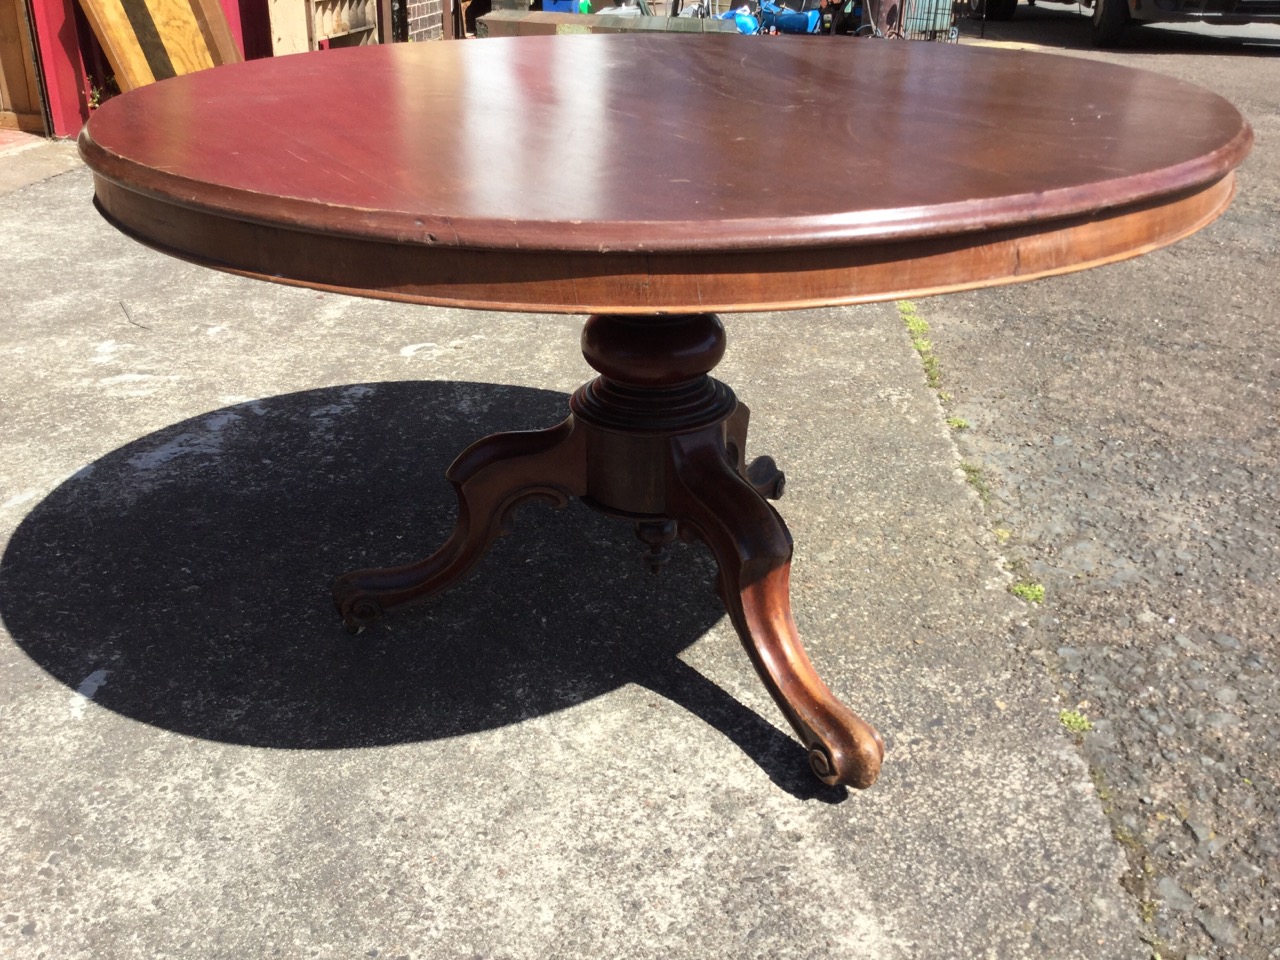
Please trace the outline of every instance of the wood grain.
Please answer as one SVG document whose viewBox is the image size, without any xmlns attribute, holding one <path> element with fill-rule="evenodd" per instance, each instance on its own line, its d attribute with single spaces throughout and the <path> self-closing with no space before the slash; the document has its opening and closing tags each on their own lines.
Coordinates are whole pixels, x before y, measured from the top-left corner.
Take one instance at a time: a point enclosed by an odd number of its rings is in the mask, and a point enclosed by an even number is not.
<svg viewBox="0 0 1280 960">
<path fill-rule="evenodd" d="M 178 255 L 249 275 L 382 297 L 466 306 L 575 312 L 726 311 L 855 302 L 1023 280 L 1134 256 L 1197 230 L 1224 210 L 1253 134 L 1236 109 L 1213 93 L 1154 74 L 1088 61 L 1010 51 L 911 43 L 858 45 L 856 54 L 824 41 L 772 44 L 742 37 L 604 35 L 373 48 L 249 63 L 184 78 L 111 101 L 92 118 L 80 141 L 104 212 L 132 234 Z M 331 104 L 353 98 L 370 109 L 333 112 Z"/>
<path fill-rule="evenodd" d="M 512 531 L 516 506 L 532 498 L 563 507 L 573 497 L 606 514 L 631 521 L 648 549 L 646 560 L 655 571 L 665 560 L 665 547 L 677 537 L 706 545 L 718 563 L 717 588 L 758 675 L 799 738 L 812 771 L 826 784 L 866 788 L 876 781 L 886 749 L 878 732 L 837 698 L 818 675 L 802 644 L 791 611 L 789 581 L 793 539 L 777 511 L 766 501 L 783 495 L 783 476 L 768 456 L 747 464 L 749 412 L 726 386 L 708 375 L 725 353 L 726 333 L 719 319 L 710 313 L 665 318 L 594 315 L 587 320 L 582 339 L 584 359 L 601 374 L 572 395 L 568 419 L 548 430 L 490 435 L 466 449 L 445 473 L 458 495 L 457 521 L 445 544 L 423 560 L 400 567 L 356 570 L 338 577 L 333 585 L 334 606 L 350 630 L 364 629 L 391 613 L 440 595 L 472 571 L 497 537 Z"/>
<path fill-rule="evenodd" d="M 459 523 L 440 551 L 407 567 L 355 571 L 335 581 L 334 603 L 353 630 L 451 587 L 473 567 L 524 499 L 580 500 L 635 523 L 655 565 L 673 536 L 704 542 L 718 561 L 718 589 L 759 675 L 805 747 L 812 771 L 828 784 L 869 787 L 885 757 L 883 740 L 823 684 L 803 650 L 789 606 L 790 534 L 767 498 L 781 495 L 784 477 L 766 457 L 746 466 L 747 413 L 727 387 L 707 375 L 724 352 L 724 328 L 711 312 L 848 303 L 1024 280 L 1134 256 L 1197 230 L 1225 210 L 1253 134 L 1236 109 L 1216 95 L 1159 76 L 1088 61 L 942 45 L 623 34 L 359 48 L 242 64 L 182 77 L 111 100 L 89 121 L 80 141 L 103 213 L 132 235 L 178 256 L 266 279 L 374 296 L 463 306 L 593 313 L 584 333 L 584 358 L 602 375 L 573 394 L 568 420 L 546 432 L 492 436 L 467 449 L 448 471 L 459 498 Z"/>
<path fill-rule="evenodd" d="M 528 250 L 494 251 L 378 242 L 261 225 L 176 206 L 99 179 L 96 198 L 103 212 L 126 232 L 166 253 L 230 272 L 278 282 L 370 297 L 462 307 L 567 313 L 605 312 L 639 314 L 704 310 L 716 312 L 788 309 L 921 296 L 1027 280 L 1078 270 L 1139 255 L 1185 237 L 1215 219 L 1229 204 L 1234 188 L 1233 174 L 1206 187 L 1163 203 L 1153 202 L 1096 216 L 939 238 L 787 250 L 747 257 L 739 253 L 602 254 Z"/>
<path fill-rule="evenodd" d="M 121 91 L 132 91 L 161 80 L 209 69 L 214 66 L 240 62 L 242 58 L 217 0 L 80 0 L 81 6 L 106 54 Z"/>
<path fill-rule="evenodd" d="M 35 72 L 33 44 L 23 0 L 0 0 L 0 127 L 44 133 L 44 124 L 38 83 Z"/>
</svg>

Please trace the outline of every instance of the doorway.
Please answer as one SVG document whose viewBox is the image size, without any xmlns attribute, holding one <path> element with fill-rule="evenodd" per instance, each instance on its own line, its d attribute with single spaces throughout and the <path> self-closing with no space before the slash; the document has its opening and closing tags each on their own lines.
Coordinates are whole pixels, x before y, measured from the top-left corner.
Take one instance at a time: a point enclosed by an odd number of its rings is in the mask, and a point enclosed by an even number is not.
<svg viewBox="0 0 1280 960">
<path fill-rule="evenodd" d="M 32 37 L 25 0 L 0 0 L 0 129 L 15 129 L 44 135 L 46 131 L 39 84 L 37 78 Z"/>
</svg>

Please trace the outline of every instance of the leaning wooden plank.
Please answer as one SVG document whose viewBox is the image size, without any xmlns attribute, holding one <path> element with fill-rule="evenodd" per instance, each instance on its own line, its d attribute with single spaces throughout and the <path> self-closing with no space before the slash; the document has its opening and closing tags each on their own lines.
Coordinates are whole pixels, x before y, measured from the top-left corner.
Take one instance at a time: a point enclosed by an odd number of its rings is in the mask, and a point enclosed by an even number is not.
<svg viewBox="0 0 1280 960">
<path fill-rule="evenodd" d="M 211 53 L 191 4 L 186 0 L 145 0 L 146 7 L 151 14 L 157 33 L 167 55 L 175 75 L 182 75 L 210 68 L 215 65 Z"/>
<path fill-rule="evenodd" d="M 241 59 L 217 0 L 80 0 L 81 5 L 115 73 L 117 82 L 122 92 L 157 81 Z"/>
<path fill-rule="evenodd" d="M 218 0 L 191 0 L 192 9 L 198 24 L 213 55 L 214 66 L 243 61 L 243 56 L 233 37 L 224 12 Z"/>
<path fill-rule="evenodd" d="M 149 13 L 141 0 L 81 0 L 81 6 L 113 69 L 119 88 L 124 92 L 175 75 Z M 129 2 L 134 10 L 132 18 L 124 5 Z"/>
</svg>

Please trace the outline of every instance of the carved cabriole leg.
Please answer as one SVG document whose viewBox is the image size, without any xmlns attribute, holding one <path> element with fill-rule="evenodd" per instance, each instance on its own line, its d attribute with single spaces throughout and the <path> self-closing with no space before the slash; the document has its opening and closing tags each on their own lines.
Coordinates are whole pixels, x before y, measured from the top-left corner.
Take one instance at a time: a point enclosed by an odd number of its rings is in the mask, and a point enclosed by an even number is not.
<svg viewBox="0 0 1280 960">
<path fill-rule="evenodd" d="M 866 788 L 877 779 L 885 749 L 878 733 L 837 699 L 818 676 L 801 643 L 790 609 L 789 578 L 792 541 L 779 515 L 739 473 L 713 430 L 671 438 L 671 471 L 667 486 L 668 513 L 679 521 L 683 537 L 704 541 L 714 554 L 720 570 L 719 590 L 733 623 L 764 684 L 808 751 L 812 770 L 824 783 Z"/>
<path fill-rule="evenodd" d="M 454 485 L 458 499 L 458 518 L 451 536 L 437 552 L 421 562 L 397 568 L 361 570 L 338 577 L 333 586 L 334 601 L 347 627 L 357 629 L 373 623 L 386 613 L 419 602 L 453 587 L 484 555 L 495 538 L 506 533 L 512 511 L 522 502 L 538 498 L 563 508 L 570 497 L 585 495 L 586 462 L 584 437 L 571 418 L 545 431 L 501 433 L 487 437 L 470 446 L 451 465 L 445 475 Z"/>
<path fill-rule="evenodd" d="M 595 315 L 585 325 L 581 344 L 586 361 L 601 374 L 572 395 L 569 420 L 545 432 L 495 434 L 470 446 L 445 474 L 458 492 L 459 516 L 449 540 L 427 560 L 399 568 L 356 571 L 336 580 L 333 597 L 347 626 L 359 629 L 391 611 L 432 597 L 462 580 L 502 532 L 514 507 L 527 499 L 544 499 L 562 507 L 572 496 L 603 512 L 633 521 L 654 570 L 665 561 L 667 545 L 676 535 L 705 542 L 719 563 L 719 589 L 732 621 L 763 682 L 809 752 L 810 766 L 823 782 L 863 788 L 875 781 L 885 752 L 879 734 L 833 696 L 806 656 L 790 612 L 789 581 L 791 539 L 780 517 L 764 498 L 780 498 L 785 478 L 769 456 L 745 462 L 749 413 L 728 387 L 708 375 L 724 354 L 725 330 L 714 314 L 640 317 Z"/>
</svg>

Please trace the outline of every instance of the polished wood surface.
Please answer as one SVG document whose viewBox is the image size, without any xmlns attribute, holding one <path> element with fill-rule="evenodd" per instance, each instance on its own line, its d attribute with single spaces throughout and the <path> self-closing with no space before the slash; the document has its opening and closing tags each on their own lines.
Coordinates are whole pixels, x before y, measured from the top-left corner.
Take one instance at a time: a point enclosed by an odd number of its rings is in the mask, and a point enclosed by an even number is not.
<svg viewBox="0 0 1280 960">
<path fill-rule="evenodd" d="M 569 418 L 548 430 L 499 434 L 480 440 L 461 454 L 446 472 L 458 498 L 458 520 L 450 537 L 433 555 L 404 567 L 353 571 L 334 583 L 334 602 L 348 627 L 358 631 L 396 610 L 436 596 L 466 577 L 500 535 L 510 532 L 516 509 L 529 499 L 563 506 L 574 497 L 602 512 L 634 523 L 652 570 L 660 569 L 666 546 L 676 538 L 705 544 L 718 563 L 718 593 L 760 678 L 805 748 L 810 768 L 824 783 L 866 788 L 877 779 L 886 749 L 879 733 L 833 694 L 808 659 L 791 612 L 789 588 L 792 539 L 779 513 L 766 501 L 782 497 L 783 477 L 769 456 L 746 462 L 749 411 L 726 385 L 707 375 L 725 353 L 725 329 L 715 314 L 653 317 L 598 315 L 589 318 L 582 336 L 583 356 L 601 375 L 572 395 Z"/>
<path fill-rule="evenodd" d="M 600 375 L 573 394 L 567 419 L 546 431 L 489 436 L 464 451 L 447 472 L 459 498 L 456 528 L 438 551 L 408 566 L 353 571 L 334 581 L 334 604 L 353 631 L 446 590 L 472 570 L 526 499 L 582 502 L 635 525 L 649 567 L 659 569 L 674 539 L 704 542 L 717 560 L 719 593 L 757 672 L 804 746 L 812 772 L 826 783 L 866 788 L 877 779 L 884 741 L 817 676 L 797 633 L 788 595 L 792 540 L 772 501 L 783 495 L 784 477 L 769 457 L 746 460 L 748 412 L 729 387 L 708 375 L 725 353 L 726 330 L 714 311 L 839 303 L 1016 281 L 1133 256 L 1187 235 L 1225 210 L 1253 135 L 1237 111 L 1213 94 L 1165 78 L 1090 61 L 932 44 L 697 36 L 596 35 L 350 49 L 243 64 L 171 80 L 112 100 L 89 122 L 80 140 L 100 209 L 126 231 L 173 254 L 262 278 L 383 297 L 470 306 L 591 313 L 582 337 L 583 357 Z M 363 109 L 334 111 L 344 97 Z"/>
<path fill-rule="evenodd" d="M 1235 108 L 1214 94 L 1168 78 L 1094 61 L 941 44 L 838 44 L 795 37 L 782 44 L 734 36 L 599 36 L 501 39 L 466 45 L 399 45 L 251 62 L 181 78 L 108 102 L 90 121 L 80 139 L 104 212 L 142 240 L 210 265 L 278 280 L 386 297 L 457 305 L 573 312 L 729 311 L 858 301 L 1027 279 L 1131 256 L 1186 236 L 1221 213 L 1233 192 L 1232 170 L 1248 152 L 1252 132 Z M 334 111 L 333 102 L 363 103 L 359 111 Z"/>
</svg>

